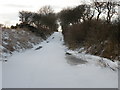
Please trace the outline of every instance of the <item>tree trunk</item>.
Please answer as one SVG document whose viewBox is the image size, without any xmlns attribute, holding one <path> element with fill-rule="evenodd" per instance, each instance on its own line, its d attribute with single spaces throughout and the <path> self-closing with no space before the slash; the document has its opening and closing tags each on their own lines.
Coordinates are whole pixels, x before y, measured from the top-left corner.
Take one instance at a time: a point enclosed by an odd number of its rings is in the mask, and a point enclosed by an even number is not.
<svg viewBox="0 0 120 90">
<path fill-rule="evenodd" d="M 99 19 L 99 17 L 101 13 L 100 11 L 97 16 L 97 22 Z"/>
</svg>

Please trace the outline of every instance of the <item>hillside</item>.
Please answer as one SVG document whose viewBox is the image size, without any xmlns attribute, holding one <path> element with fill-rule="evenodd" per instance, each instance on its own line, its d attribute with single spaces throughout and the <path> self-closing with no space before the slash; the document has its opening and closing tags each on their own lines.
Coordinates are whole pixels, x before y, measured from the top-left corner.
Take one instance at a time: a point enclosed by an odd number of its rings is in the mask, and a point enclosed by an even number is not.
<svg viewBox="0 0 120 90">
<path fill-rule="evenodd" d="M 20 52 L 30 48 L 33 48 L 33 46 L 39 43 L 43 40 L 42 38 L 37 36 L 33 33 L 27 30 L 19 29 L 2 29 L 2 44 L 1 48 L 3 52 L 2 55 L 3 55 L 3 59 L 9 57 L 7 56 L 11 56 L 14 52 Z"/>
</svg>

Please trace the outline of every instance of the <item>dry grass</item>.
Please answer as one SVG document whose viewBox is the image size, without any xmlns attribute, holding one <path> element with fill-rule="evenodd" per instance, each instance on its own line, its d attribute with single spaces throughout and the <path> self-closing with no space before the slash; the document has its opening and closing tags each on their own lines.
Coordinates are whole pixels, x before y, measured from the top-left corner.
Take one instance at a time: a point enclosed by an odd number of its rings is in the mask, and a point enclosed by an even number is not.
<svg viewBox="0 0 120 90">
<path fill-rule="evenodd" d="M 37 36 L 33 33 L 27 30 L 15 29 L 3 29 L 2 32 L 2 42 L 3 50 L 2 50 L 4 55 L 4 53 L 7 53 L 11 54 L 15 51 L 19 51 L 22 50 L 22 51 L 26 49 L 34 47 L 32 46 L 35 45 L 41 42 L 42 40 L 42 38 Z"/>
</svg>

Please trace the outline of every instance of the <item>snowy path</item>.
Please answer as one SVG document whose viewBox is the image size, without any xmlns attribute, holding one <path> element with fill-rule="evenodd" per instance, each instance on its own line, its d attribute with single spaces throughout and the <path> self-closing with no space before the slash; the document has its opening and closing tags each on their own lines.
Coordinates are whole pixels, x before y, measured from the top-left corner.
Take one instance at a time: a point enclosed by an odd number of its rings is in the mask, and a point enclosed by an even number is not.
<svg viewBox="0 0 120 90">
<path fill-rule="evenodd" d="M 67 61 L 65 57 L 65 48 L 63 45 L 63 41 L 61 40 L 62 36 L 63 35 L 59 32 L 55 32 L 50 38 L 49 37 L 47 41 L 49 41 L 48 43 L 45 41 L 43 42 L 39 45 L 37 46 L 42 46 L 42 48 L 38 50 L 35 50 L 36 47 L 23 53 L 15 54 L 11 57 L 9 59 L 7 63 L 3 63 L 3 88 L 117 88 L 117 82 L 118 78 L 117 74 L 118 73 L 113 71 L 108 68 L 102 68 L 98 66 L 92 64 L 86 63 L 88 64 L 73 65 L 73 66 L 67 63 Z"/>
</svg>

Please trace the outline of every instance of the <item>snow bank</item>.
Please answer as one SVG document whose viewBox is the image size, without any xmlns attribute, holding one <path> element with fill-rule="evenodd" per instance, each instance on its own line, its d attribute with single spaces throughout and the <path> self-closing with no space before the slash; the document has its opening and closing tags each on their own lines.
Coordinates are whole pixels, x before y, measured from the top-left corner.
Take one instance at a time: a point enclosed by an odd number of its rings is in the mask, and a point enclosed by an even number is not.
<svg viewBox="0 0 120 90">
<path fill-rule="evenodd" d="M 0 47 L 0 49 L 4 50 L 3 51 L 3 55 L 2 53 L 3 57 L 4 58 L 5 58 L 9 56 L 12 56 L 10 55 L 14 52 L 20 52 L 25 50 L 29 48 L 31 48 L 35 45 L 41 42 L 42 40 L 42 38 L 41 37 L 37 37 L 36 35 L 31 32 L 27 30 L 23 30 L 19 29 L 15 30 L 17 29 L 2 29 L 2 47 Z"/>
<path fill-rule="evenodd" d="M 71 50 L 67 50 L 66 48 L 66 52 L 68 52 L 75 56 L 75 57 L 79 58 L 83 60 L 85 60 L 92 64 L 96 64 L 97 66 L 106 67 L 112 69 L 113 71 L 117 71 L 118 69 L 118 61 L 114 61 L 114 62 L 109 59 L 97 56 L 84 53 L 86 52 L 84 51 L 80 53 L 78 52 L 83 49 L 82 47 L 80 50 L 74 50 L 76 51 Z"/>
</svg>

